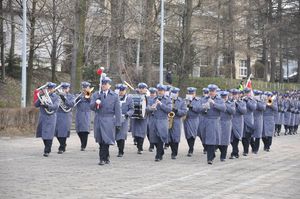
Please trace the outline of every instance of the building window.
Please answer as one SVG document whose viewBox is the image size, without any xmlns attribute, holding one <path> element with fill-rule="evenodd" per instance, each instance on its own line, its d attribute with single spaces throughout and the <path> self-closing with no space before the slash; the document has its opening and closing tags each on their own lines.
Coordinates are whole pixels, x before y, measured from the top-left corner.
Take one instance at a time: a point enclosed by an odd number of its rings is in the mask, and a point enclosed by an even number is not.
<svg viewBox="0 0 300 199">
<path fill-rule="evenodd" d="M 242 77 L 247 77 L 247 69 L 246 60 L 240 60 L 239 71 L 239 76 Z"/>
</svg>

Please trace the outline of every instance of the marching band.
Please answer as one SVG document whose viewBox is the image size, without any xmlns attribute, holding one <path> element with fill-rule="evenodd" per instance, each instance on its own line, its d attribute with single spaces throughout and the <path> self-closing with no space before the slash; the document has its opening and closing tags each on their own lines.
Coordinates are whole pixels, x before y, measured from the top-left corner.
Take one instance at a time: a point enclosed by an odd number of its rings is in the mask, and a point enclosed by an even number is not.
<svg viewBox="0 0 300 199">
<path fill-rule="evenodd" d="M 176 160 L 183 130 L 188 146 L 187 157 L 193 156 L 195 140 L 199 137 L 203 146 L 203 153 L 207 155 L 207 164 L 213 164 L 216 150 L 220 150 L 220 161 L 224 162 L 227 158 L 228 146 L 232 145 L 232 149 L 228 159 L 239 159 L 239 142 L 242 141 L 243 151 L 243 156 L 248 156 L 250 146 L 253 154 L 257 154 L 260 147 L 260 140 L 262 140 L 264 151 L 269 152 L 272 144 L 273 136 L 280 136 L 282 124 L 285 130 L 284 135 L 296 135 L 300 121 L 300 91 L 283 93 L 254 90 L 247 88 L 240 90 L 236 89 L 220 90 L 217 85 L 211 84 L 202 90 L 202 96 L 196 96 L 196 87 L 188 87 L 185 99 L 178 96 L 181 89 L 160 84 L 148 89 L 148 85 L 142 82 L 138 84 L 136 93 L 130 94 L 127 90 L 132 87 L 122 83 L 115 86 L 115 91 L 111 90 L 111 79 L 106 76 L 100 77 L 99 91 L 93 92 L 90 82 L 81 82 L 82 91 L 76 95 L 70 94 L 70 84 L 65 82 L 56 87 L 55 83 L 49 82 L 38 89 L 38 98 L 34 105 L 40 108 L 36 137 L 42 137 L 44 144 L 44 156 L 48 157 L 51 150 L 54 135 L 59 142 L 58 155 L 66 152 L 66 141 L 69 136 L 72 122 L 72 109 L 76 109 L 75 122 L 75 127 L 81 143 L 81 152 L 87 147 L 88 135 L 90 133 L 91 111 L 94 111 L 94 137 L 99 146 L 99 165 L 110 164 L 109 146 L 117 143 L 118 151 L 117 157 L 123 157 L 128 132 L 130 131 L 136 143 L 138 154 L 142 154 L 143 150 L 144 139 L 147 135 L 150 145 L 149 152 L 156 150 L 154 161 L 163 161 L 164 151 L 168 145 L 171 150 L 171 159 Z"/>
</svg>

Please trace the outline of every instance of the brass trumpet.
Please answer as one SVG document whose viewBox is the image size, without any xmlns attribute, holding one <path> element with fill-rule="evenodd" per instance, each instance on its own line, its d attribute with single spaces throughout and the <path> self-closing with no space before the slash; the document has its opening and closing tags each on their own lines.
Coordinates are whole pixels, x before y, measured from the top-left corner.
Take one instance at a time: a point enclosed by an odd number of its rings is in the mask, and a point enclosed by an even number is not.
<svg viewBox="0 0 300 199">
<path fill-rule="evenodd" d="M 88 99 L 91 97 L 92 93 L 92 92 L 94 89 L 94 87 L 90 88 L 90 89 L 85 91 L 84 94 L 85 92 L 85 96 L 84 97 Z"/>
</svg>

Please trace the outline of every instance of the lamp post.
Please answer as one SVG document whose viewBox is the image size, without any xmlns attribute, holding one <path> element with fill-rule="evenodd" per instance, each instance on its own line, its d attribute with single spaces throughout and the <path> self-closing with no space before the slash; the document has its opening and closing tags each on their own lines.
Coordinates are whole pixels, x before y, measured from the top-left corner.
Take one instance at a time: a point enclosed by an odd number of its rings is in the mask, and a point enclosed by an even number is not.
<svg viewBox="0 0 300 199">
<path fill-rule="evenodd" d="M 27 7 L 26 4 L 26 0 L 24 0 L 22 1 L 23 11 L 23 17 L 22 30 L 23 28 L 22 35 L 22 82 L 21 99 L 21 106 L 22 108 L 26 107 L 26 45 L 26 35 L 27 33 L 26 28 L 27 16 L 26 11 Z"/>
<path fill-rule="evenodd" d="M 163 52 L 164 42 L 163 44 L 164 36 L 164 0 L 161 0 L 161 21 L 160 38 L 160 72 L 160 76 L 159 80 L 160 84 L 163 84 Z"/>
</svg>

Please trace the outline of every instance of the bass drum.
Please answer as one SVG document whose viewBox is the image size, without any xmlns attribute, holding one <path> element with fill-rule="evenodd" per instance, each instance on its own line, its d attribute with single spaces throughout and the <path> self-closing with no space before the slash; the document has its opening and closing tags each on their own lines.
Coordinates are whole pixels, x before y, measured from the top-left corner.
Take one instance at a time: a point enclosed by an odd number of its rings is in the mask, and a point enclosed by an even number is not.
<svg viewBox="0 0 300 199">
<path fill-rule="evenodd" d="M 131 117 L 131 118 L 136 119 L 144 119 L 146 114 L 146 104 L 147 106 L 146 96 L 144 95 L 136 94 L 132 94 L 131 97 L 133 101 L 134 107 L 134 112 L 132 116 Z"/>
</svg>

